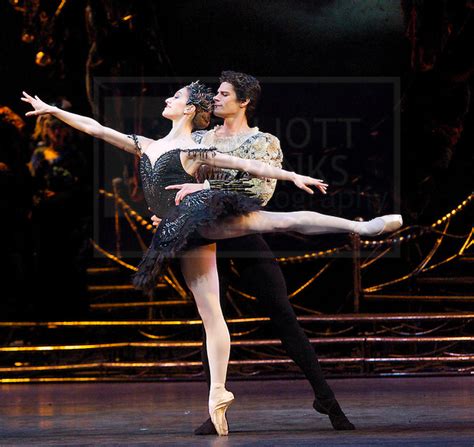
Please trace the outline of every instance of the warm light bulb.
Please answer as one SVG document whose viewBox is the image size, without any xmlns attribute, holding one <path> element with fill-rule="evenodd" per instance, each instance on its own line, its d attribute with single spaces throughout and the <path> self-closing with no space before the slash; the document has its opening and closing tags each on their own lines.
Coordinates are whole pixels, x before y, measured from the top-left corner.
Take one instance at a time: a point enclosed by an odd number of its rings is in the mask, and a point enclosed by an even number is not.
<svg viewBox="0 0 474 447">
<path fill-rule="evenodd" d="M 36 55 L 35 63 L 40 66 L 44 67 L 50 65 L 52 62 L 52 60 L 50 56 L 42 51 L 39 51 Z"/>
<path fill-rule="evenodd" d="M 35 36 L 32 34 L 30 34 L 26 32 L 22 34 L 21 38 L 22 42 L 27 43 L 27 44 L 31 43 L 35 40 Z"/>
</svg>

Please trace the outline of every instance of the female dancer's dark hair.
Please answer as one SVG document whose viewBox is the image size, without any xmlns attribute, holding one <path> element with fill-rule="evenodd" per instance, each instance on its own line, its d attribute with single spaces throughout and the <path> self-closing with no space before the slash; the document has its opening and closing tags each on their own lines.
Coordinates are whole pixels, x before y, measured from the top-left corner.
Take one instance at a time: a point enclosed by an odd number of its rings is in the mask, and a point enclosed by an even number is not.
<svg viewBox="0 0 474 447">
<path fill-rule="evenodd" d="M 198 130 L 206 129 L 209 126 L 213 107 L 213 99 L 214 95 L 211 89 L 198 81 L 194 81 L 186 87 L 189 93 L 189 97 L 187 103 L 189 105 L 194 105 L 196 108 L 195 116 L 192 121 L 193 129 Z"/>
</svg>

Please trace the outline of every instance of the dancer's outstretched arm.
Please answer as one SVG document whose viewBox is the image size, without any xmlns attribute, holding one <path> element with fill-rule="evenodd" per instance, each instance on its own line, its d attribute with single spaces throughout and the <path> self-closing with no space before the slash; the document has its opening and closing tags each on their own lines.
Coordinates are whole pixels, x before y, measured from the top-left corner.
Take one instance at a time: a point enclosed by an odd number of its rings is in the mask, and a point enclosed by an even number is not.
<svg viewBox="0 0 474 447">
<path fill-rule="evenodd" d="M 298 187 L 311 194 L 315 193 L 309 186 L 316 186 L 322 193 L 326 194 L 326 190 L 328 185 L 321 180 L 288 171 L 282 169 L 257 160 L 245 159 L 224 154 L 216 151 L 210 156 L 196 156 L 196 152 L 190 151 L 187 156 L 194 159 L 199 163 L 222 168 L 235 169 L 241 171 L 247 172 L 255 176 L 280 180 L 292 181 Z"/>
<path fill-rule="evenodd" d="M 137 153 L 136 145 L 132 139 L 126 135 L 111 128 L 102 125 L 94 119 L 80 115 L 65 111 L 57 107 L 49 105 L 41 100 L 38 96 L 32 97 L 24 91 L 21 100 L 30 104 L 34 110 L 26 113 L 26 116 L 37 116 L 50 114 L 72 127 L 93 137 L 101 139 L 118 148 L 134 154 Z M 140 136 L 139 141 L 143 151 L 154 140 Z"/>
</svg>

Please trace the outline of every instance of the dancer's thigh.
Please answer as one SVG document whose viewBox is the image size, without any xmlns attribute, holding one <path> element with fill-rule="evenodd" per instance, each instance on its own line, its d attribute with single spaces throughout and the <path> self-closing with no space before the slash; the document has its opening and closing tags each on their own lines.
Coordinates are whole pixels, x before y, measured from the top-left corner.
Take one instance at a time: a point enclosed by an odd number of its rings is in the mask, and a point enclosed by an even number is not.
<svg viewBox="0 0 474 447">
<path fill-rule="evenodd" d="M 293 213 L 280 213 L 264 211 L 255 211 L 243 216 L 233 217 L 223 219 L 210 226 L 200 228 L 199 231 L 203 237 L 216 240 L 234 238 L 257 233 L 264 233 L 290 230 L 296 221 Z"/>
<path fill-rule="evenodd" d="M 216 256 L 216 244 L 201 246 L 188 250 L 181 258 L 181 269 L 187 285 L 192 292 L 202 318 L 209 314 L 216 313 L 216 308 L 220 309 L 219 296 L 219 283 L 217 271 Z"/>
</svg>

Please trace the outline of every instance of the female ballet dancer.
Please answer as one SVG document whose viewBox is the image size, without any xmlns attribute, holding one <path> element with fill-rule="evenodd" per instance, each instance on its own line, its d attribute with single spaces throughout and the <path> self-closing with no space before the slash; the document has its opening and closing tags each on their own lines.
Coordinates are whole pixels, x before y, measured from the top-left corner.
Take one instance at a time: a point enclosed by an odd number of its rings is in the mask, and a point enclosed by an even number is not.
<svg viewBox="0 0 474 447">
<path fill-rule="evenodd" d="M 153 289 L 163 264 L 168 260 L 180 255 L 181 269 L 186 282 L 194 297 L 205 329 L 211 379 L 209 398 L 209 414 L 218 434 L 227 436 L 228 430 L 225 412 L 235 398 L 225 387 L 230 348 L 230 335 L 220 307 L 218 279 L 215 254 L 215 240 L 233 238 L 253 233 L 292 231 L 308 234 L 354 232 L 363 235 L 376 235 L 397 229 L 402 225 L 401 215 L 382 216 L 367 222 L 359 222 L 307 211 L 284 213 L 260 211 L 258 200 L 235 193 L 207 189 L 188 195 L 176 207 L 174 190 L 166 188 L 170 185 L 195 182 L 194 175 L 202 164 L 245 171 L 256 176 L 292 181 L 300 188 L 312 194 L 311 185 L 326 193 L 327 184 L 320 180 L 279 169 L 255 160 L 247 160 L 222 154 L 204 146 L 196 145 L 190 136 L 193 129 L 207 127 L 212 107 L 213 93 L 197 81 L 177 91 L 174 96 L 167 99 L 162 115 L 172 121 L 172 128 L 168 135 L 157 141 L 140 136 L 127 135 L 101 125 L 93 119 L 61 110 L 23 92 L 22 100 L 30 104 L 35 111 L 26 112 L 27 116 L 50 114 L 77 129 L 140 157 L 140 171 L 146 200 L 153 213 L 163 218 L 133 280 L 137 287 L 146 290 Z"/>
</svg>

